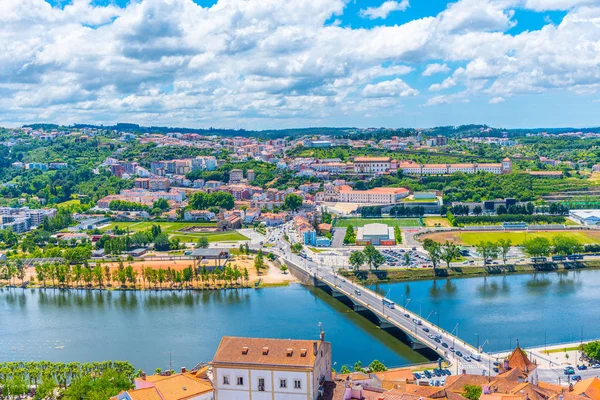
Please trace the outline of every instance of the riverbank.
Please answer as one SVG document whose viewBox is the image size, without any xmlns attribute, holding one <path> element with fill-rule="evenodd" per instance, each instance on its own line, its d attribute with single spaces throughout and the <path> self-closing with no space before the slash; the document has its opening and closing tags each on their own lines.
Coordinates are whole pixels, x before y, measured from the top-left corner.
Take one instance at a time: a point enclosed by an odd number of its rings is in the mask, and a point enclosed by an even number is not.
<svg viewBox="0 0 600 400">
<path fill-rule="evenodd" d="M 453 267 L 449 268 L 443 267 L 436 270 L 432 268 L 416 268 L 384 269 L 376 271 L 341 271 L 340 274 L 349 279 L 358 279 L 365 284 L 391 283 L 448 278 L 461 278 L 526 274 L 545 272 L 565 272 L 579 270 L 591 270 L 600 269 L 600 261 L 582 261 L 584 262 L 562 263 L 527 264 L 523 265 L 491 265 L 486 268 L 478 266 L 469 266 Z"/>
<path fill-rule="evenodd" d="M 168 290 L 213 290 L 286 286 L 297 281 L 295 277 L 286 271 L 281 271 L 279 263 L 274 261 L 265 260 L 265 265 L 259 274 L 254 266 L 254 256 L 237 255 L 229 260 L 228 267 L 221 273 L 212 273 L 192 275 L 185 281 L 183 271 L 192 267 L 189 260 L 151 261 L 138 261 L 119 263 L 105 263 L 101 265 L 102 271 L 101 276 L 89 273 L 76 272 L 72 266 L 67 277 L 65 271 L 53 275 L 49 272 L 41 281 L 38 277 L 35 268 L 30 267 L 25 269 L 23 280 L 14 277 L 10 280 L 0 280 L 0 287 L 51 288 L 85 290 L 115 290 L 120 291 L 149 290 L 153 291 Z M 120 281 L 118 272 L 120 268 L 130 268 L 131 272 L 123 277 L 124 281 Z M 161 274 L 154 277 L 149 277 L 148 270 L 161 271 Z"/>
</svg>

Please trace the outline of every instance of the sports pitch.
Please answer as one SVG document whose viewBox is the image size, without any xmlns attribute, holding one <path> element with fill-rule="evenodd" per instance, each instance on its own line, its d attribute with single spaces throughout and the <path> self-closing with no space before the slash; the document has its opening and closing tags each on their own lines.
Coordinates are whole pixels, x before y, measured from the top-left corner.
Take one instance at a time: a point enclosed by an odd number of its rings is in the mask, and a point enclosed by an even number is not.
<svg viewBox="0 0 600 400">
<path fill-rule="evenodd" d="M 355 227 L 361 227 L 365 225 L 365 224 L 380 223 L 395 227 L 395 226 L 404 227 L 418 227 L 422 226 L 421 222 L 419 218 L 342 218 L 336 220 L 334 227 L 346 227 L 350 226 Z"/>
<path fill-rule="evenodd" d="M 510 239 L 514 246 L 521 245 L 524 241 L 538 237 L 543 237 L 551 240 L 556 236 L 562 235 L 577 239 L 582 244 L 595 244 L 600 243 L 600 232 L 594 231 L 585 231 L 561 230 L 559 231 L 466 231 L 438 232 L 425 235 L 420 237 L 421 241 L 427 238 L 443 243 L 447 240 L 461 245 L 474 246 L 483 241 L 487 241 L 496 242 L 501 239 Z"/>
</svg>

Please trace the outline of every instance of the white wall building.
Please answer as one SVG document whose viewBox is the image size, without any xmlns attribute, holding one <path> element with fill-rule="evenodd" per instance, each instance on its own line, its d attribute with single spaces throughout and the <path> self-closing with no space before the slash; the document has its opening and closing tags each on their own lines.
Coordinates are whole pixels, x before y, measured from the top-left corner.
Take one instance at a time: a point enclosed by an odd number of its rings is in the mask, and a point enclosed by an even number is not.
<svg viewBox="0 0 600 400">
<path fill-rule="evenodd" d="M 369 174 L 384 173 L 389 171 L 391 167 L 391 157 L 356 157 L 354 160 L 354 172 L 360 174 Z"/>
<path fill-rule="evenodd" d="M 596 225 L 600 224 L 600 210 L 572 210 L 569 212 L 569 216 L 580 223 L 584 225 Z"/>
<path fill-rule="evenodd" d="M 316 400 L 322 391 L 322 383 L 331 379 L 331 343 L 325 342 L 322 334 L 321 340 L 293 340 L 223 337 L 212 362 L 213 372 L 213 386 L 215 390 L 215 400 Z"/>
</svg>

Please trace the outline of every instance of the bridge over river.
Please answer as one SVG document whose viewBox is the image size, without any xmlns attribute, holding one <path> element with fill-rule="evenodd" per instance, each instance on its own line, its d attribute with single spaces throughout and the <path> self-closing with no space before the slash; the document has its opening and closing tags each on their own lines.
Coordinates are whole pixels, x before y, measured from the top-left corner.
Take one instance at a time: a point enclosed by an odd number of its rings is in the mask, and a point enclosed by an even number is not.
<svg viewBox="0 0 600 400">
<path fill-rule="evenodd" d="M 281 258 L 291 270 L 302 277 L 304 282 L 322 288 L 333 296 L 350 305 L 357 312 L 369 315 L 376 321 L 381 328 L 392 331 L 398 329 L 404 334 L 407 341 L 414 350 L 429 349 L 451 363 L 455 373 L 465 371 L 472 374 L 495 375 L 493 368 L 493 363 L 499 360 L 495 357 L 481 352 L 473 346 L 458 337 L 458 332 L 449 332 L 429 321 L 425 320 L 400 305 L 387 303 L 382 296 L 337 274 L 332 267 L 327 267 L 313 261 L 306 260 L 291 252 L 287 242 L 279 241 L 279 248 L 269 249 Z"/>
</svg>

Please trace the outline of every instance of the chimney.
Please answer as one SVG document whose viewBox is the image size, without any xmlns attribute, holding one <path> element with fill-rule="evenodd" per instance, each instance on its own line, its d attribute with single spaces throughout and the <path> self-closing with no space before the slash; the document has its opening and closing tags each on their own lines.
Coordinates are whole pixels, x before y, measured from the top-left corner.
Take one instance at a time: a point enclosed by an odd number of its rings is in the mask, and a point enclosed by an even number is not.
<svg viewBox="0 0 600 400">
<path fill-rule="evenodd" d="M 307 349 L 301 349 L 300 352 L 301 357 L 306 357 L 307 355 Z"/>
<path fill-rule="evenodd" d="M 268 355 L 269 349 L 266 345 L 264 348 L 263 346 L 262 354 L 264 355 Z"/>
<path fill-rule="evenodd" d="M 292 348 L 288 348 L 286 352 L 287 356 L 288 357 L 292 357 L 293 353 L 293 349 Z"/>
<path fill-rule="evenodd" d="M 248 350 L 249 350 L 248 346 L 243 346 L 242 349 L 242 354 L 244 355 L 248 354 Z"/>
<path fill-rule="evenodd" d="M 142 371 L 141 376 L 142 380 L 144 380 L 145 382 L 146 378 L 146 373 Z"/>
<path fill-rule="evenodd" d="M 318 346 L 317 342 L 313 342 L 313 354 L 316 356 L 318 352 Z"/>
<path fill-rule="evenodd" d="M 186 371 L 186 367 L 182 367 L 181 369 L 181 373 L 183 374 L 186 373 L 187 369 Z"/>
<path fill-rule="evenodd" d="M 321 331 L 320 334 L 320 338 L 321 342 L 323 342 L 325 338 L 325 334 L 324 331 Z"/>
</svg>

